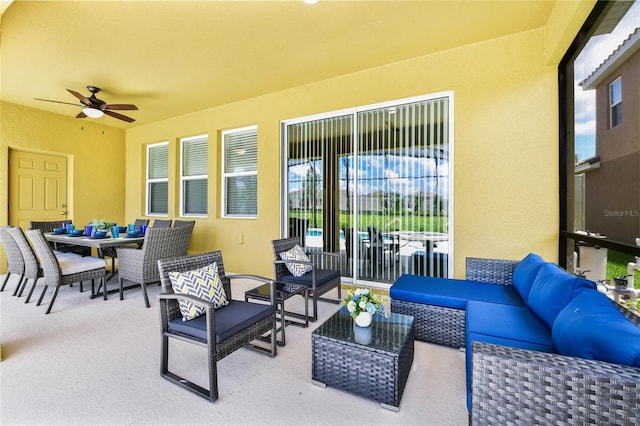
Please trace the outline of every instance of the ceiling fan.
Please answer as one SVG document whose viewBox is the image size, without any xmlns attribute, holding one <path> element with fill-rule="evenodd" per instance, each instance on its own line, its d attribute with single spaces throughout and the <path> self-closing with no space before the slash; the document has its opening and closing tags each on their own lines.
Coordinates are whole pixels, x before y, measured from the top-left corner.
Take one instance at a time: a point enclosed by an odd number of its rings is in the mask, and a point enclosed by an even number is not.
<svg viewBox="0 0 640 426">
<path fill-rule="evenodd" d="M 91 94 L 88 98 L 73 90 L 67 88 L 67 91 L 80 100 L 80 104 L 45 99 L 35 98 L 35 100 L 58 103 L 83 107 L 82 110 L 75 118 L 84 118 L 89 117 L 94 118 L 98 118 L 105 114 L 110 116 L 130 123 L 135 121 L 135 119 L 113 111 L 114 110 L 138 110 L 137 106 L 130 104 L 107 104 L 102 100 L 97 98 L 96 95 L 101 89 L 95 86 L 88 85 L 87 88 Z"/>
</svg>

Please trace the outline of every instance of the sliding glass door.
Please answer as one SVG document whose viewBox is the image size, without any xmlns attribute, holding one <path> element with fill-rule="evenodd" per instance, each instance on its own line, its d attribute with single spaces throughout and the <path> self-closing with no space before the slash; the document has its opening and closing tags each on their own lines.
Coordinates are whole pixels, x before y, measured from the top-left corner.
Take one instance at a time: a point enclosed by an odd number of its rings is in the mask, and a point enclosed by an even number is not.
<svg viewBox="0 0 640 426">
<path fill-rule="evenodd" d="M 449 275 L 451 201 L 450 197 L 449 160 L 451 124 L 451 94 L 422 99 L 391 103 L 338 113 L 283 122 L 284 185 L 283 198 L 286 213 L 283 218 L 283 233 L 289 236 L 299 236 L 306 249 L 341 253 L 343 275 L 359 281 L 393 282 L 403 273 L 445 277 Z"/>
</svg>

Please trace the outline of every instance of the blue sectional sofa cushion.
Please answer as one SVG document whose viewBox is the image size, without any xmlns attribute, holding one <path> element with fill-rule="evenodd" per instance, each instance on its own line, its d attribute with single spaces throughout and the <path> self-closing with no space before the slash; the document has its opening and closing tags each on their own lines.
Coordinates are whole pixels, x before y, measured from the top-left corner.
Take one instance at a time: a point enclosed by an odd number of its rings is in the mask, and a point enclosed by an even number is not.
<svg viewBox="0 0 640 426">
<path fill-rule="evenodd" d="M 559 353 L 561 354 L 631 366 L 640 367 L 640 328 L 631 323 L 613 304 L 607 296 L 597 291 L 584 291 L 576 296 L 558 315 L 552 329 L 552 336 Z"/>
<path fill-rule="evenodd" d="M 477 300 L 502 304 L 524 306 L 524 302 L 512 285 L 499 285 L 466 280 L 429 277 L 408 274 L 404 274 L 391 286 L 390 295 L 392 299 L 464 310 L 468 300 Z"/>
<path fill-rule="evenodd" d="M 518 263 L 513 272 L 512 283 L 524 301 L 527 302 L 531 288 L 540 269 L 546 262 L 542 257 L 534 253 L 530 253 Z"/>
<path fill-rule="evenodd" d="M 471 409 L 472 371 L 472 341 L 479 341 L 507 346 L 552 353 L 556 352 L 550 329 L 527 307 L 492 303 L 470 300 L 467 305 L 466 312 L 466 379 L 468 408 Z"/>
<path fill-rule="evenodd" d="M 530 291 L 527 304 L 534 312 L 537 316 L 545 322 L 549 328 L 551 328 L 559 312 L 580 292 L 586 289 L 591 289 L 595 290 L 596 286 L 594 282 L 572 275 L 563 270 L 557 265 L 550 263 L 546 263 L 540 267 Z"/>
</svg>

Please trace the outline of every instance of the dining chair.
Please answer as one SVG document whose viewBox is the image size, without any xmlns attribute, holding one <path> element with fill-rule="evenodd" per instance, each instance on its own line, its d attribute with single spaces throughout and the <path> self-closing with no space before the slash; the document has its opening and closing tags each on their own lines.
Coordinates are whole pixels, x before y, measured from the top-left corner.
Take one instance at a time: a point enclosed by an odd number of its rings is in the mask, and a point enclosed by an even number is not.
<svg viewBox="0 0 640 426">
<path fill-rule="evenodd" d="M 127 280 L 141 285 L 145 306 L 150 307 L 146 288 L 147 284 L 160 282 L 160 276 L 158 270 L 157 260 L 186 255 L 194 226 L 184 226 L 176 228 L 156 228 L 152 227 L 147 229 L 142 247 L 138 248 L 120 247 L 116 249 L 118 261 L 118 273 L 120 289 L 120 300 L 124 300 L 124 292 L 123 281 Z"/>
<path fill-rule="evenodd" d="M 44 287 L 37 304 L 39 307 L 47 290 L 48 286 L 55 286 L 54 293 L 48 306 L 46 314 L 50 313 L 60 288 L 63 285 L 69 285 L 73 283 L 81 283 L 85 280 L 91 280 L 93 290 L 95 287 L 94 283 L 97 278 L 101 286 L 105 286 L 106 262 L 104 259 L 88 256 L 59 261 L 50 247 L 41 230 L 36 229 L 26 230 L 27 236 L 30 240 L 37 255 L 42 269 L 42 279 L 44 282 Z M 103 290 L 104 299 L 107 300 L 107 292 Z"/>
<path fill-rule="evenodd" d="M 6 285 L 12 275 L 19 275 L 19 280 L 13 294 L 14 296 L 17 294 L 23 279 L 25 265 L 22 255 L 18 246 L 8 231 L 12 226 L 0 226 L 0 241 L 6 253 L 8 265 L 7 266 L 7 272 L 1 288 L 0 286 L 0 291 L 4 291 Z"/>
<path fill-rule="evenodd" d="M 159 260 L 158 267 L 162 289 L 159 299 L 161 322 L 161 368 L 160 373 L 162 377 L 212 402 L 218 398 L 218 362 L 231 353 L 244 346 L 266 353 L 273 357 L 277 355 L 276 332 L 276 313 L 275 285 L 272 280 L 254 275 L 226 275 L 220 250 L 206 253 L 183 256 L 175 258 Z M 208 352 L 209 390 L 169 370 L 169 338 L 206 347 Z M 185 294 L 181 291 L 175 292 L 171 280 L 170 273 L 182 274 L 186 280 L 194 271 L 214 264 L 228 303 L 216 308 L 213 303 L 191 294 Z M 270 284 L 270 297 L 269 304 L 232 299 L 232 279 L 251 280 Z M 204 310 L 203 314 L 184 321 L 179 304 L 186 301 Z M 251 342 L 270 332 L 270 344 L 268 349 Z M 215 285 L 215 275 L 209 279 L 209 285 Z M 179 361 L 174 360 L 171 365 L 179 365 Z"/>
<path fill-rule="evenodd" d="M 140 228 L 140 226 L 144 225 L 148 226 L 148 225 L 150 221 L 147 219 L 143 219 L 137 218 L 139 219 L 135 219 L 134 224 L 135 228 Z"/>
<path fill-rule="evenodd" d="M 72 223 L 72 220 L 62 220 L 58 221 L 30 221 L 29 229 L 40 229 L 44 233 L 48 233 L 52 232 L 56 228 L 65 228 L 67 225 Z M 50 244 L 54 249 L 59 251 L 66 252 L 74 253 L 83 256 L 91 256 L 91 249 L 88 247 L 83 247 L 71 245 L 59 244 Z"/>
<path fill-rule="evenodd" d="M 301 246 L 301 236 L 272 240 L 272 245 L 274 256 L 274 265 L 275 281 L 285 283 L 303 285 L 307 287 L 307 294 L 313 305 L 313 315 L 307 318 L 303 315 L 289 312 L 290 315 L 304 318 L 313 321 L 317 321 L 317 304 L 319 300 L 337 304 L 341 303 L 341 276 L 340 253 L 316 252 L 304 252 Z M 338 299 L 321 298 L 320 296 L 337 287 Z M 282 253 L 289 253 L 291 256 L 283 256 Z M 297 251 L 296 245 L 302 252 Z"/>
<path fill-rule="evenodd" d="M 173 227 L 188 226 L 188 225 L 195 226 L 195 220 L 191 220 L 187 221 L 183 220 L 174 220 L 173 225 Z"/>
<path fill-rule="evenodd" d="M 169 220 L 155 219 L 153 225 L 154 228 L 166 228 L 171 227 L 172 223 L 172 220 Z"/>
</svg>

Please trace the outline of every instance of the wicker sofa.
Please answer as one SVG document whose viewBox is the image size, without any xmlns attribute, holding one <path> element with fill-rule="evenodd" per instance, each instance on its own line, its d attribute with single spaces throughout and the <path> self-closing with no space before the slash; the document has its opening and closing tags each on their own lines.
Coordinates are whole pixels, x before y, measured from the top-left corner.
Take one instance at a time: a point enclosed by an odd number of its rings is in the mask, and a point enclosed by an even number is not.
<svg viewBox="0 0 640 426">
<path fill-rule="evenodd" d="M 640 317 L 614 303 L 596 289 L 593 283 L 571 275 L 531 253 L 521 261 L 472 258 L 466 260 L 466 280 L 434 278 L 403 274 L 391 288 L 391 311 L 414 316 L 416 339 L 466 349 L 467 400 L 471 423 L 480 424 L 639 424 L 640 413 Z"/>
</svg>

